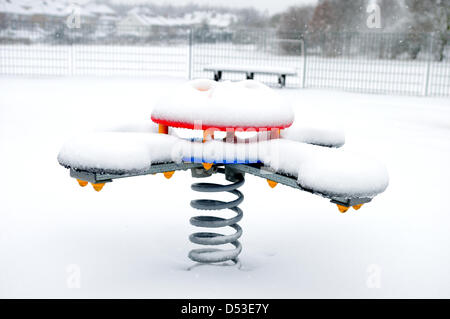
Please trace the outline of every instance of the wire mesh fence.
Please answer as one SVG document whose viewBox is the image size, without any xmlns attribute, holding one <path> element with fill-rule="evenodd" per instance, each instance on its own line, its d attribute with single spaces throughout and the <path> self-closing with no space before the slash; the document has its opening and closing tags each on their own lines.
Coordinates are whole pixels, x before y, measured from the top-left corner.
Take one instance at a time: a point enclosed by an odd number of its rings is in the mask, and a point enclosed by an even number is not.
<svg viewBox="0 0 450 319">
<path fill-rule="evenodd" d="M 450 34 L 327 33 L 315 34 L 283 33 L 272 30 L 221 30 L 200 26 L 196 28 L 101 24 L 83 24 L 78 28 L 68 28 L 63 22 L 39 23 L 26 23 L 17 21 L 0 27 L 0 75 L 47 76 L 117 76 L 148 77 L 158 75 L 192 78 L 213 78 L 212 72 L 205 69 L 213 65 L 229 66 L 240 69 L 253 68 L 290 69 L 296 73 L 286 78 L 286 86 L 293 88 L 325 88 L 374 93 L 443 96 L 450 96 Z M 274 86 L 278 85 L 277 78 L 274 74 L 255 74 L 255 79 Z M 222 79 L 236 80 L 245 78 L 245 73 L 230 73 L 224 72 Z"/>
<path fill-rule="evenodd" d="M 421 95 L 450 96 L 450 40 L 449 35 L 415 34 L 407 34 L 329 33 L 324 34 L 310 34 L 306 36 L 307 50 L 305 87 L 329 88 L 372 93 Z"/>
<path fill-rule="evenodd" d="M 10 26 L 0 31 L 0 75 L 56 76 L 62 75 L 89 76 L 151 76 L 155 75 L 186 76 L 188 68 L 187 59 L 189 52 L 189 35 L 190 31 L 176 28 L 168 28 L 152 29 L 134 26 L 123 26 L 119 28 L 109 25 L 94 25 L 84 24 L 79 28 L 68 28 L 63 24 L 29 24 L 22 23 Z"/>
</svg>

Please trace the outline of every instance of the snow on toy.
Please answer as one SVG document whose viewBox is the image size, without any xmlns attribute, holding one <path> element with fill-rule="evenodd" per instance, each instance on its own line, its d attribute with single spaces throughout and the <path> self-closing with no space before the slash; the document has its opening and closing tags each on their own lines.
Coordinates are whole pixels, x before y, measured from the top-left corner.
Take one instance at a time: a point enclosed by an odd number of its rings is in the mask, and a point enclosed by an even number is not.
<svg viewBox="0 0 450 319">
<path fill-rule="evenodd" d="M 330 199 L 343 214 L 351 207 L 357 210 L 385 190 L 388 184 L 388 175 L 384 165 L 374 160 L 345 152 L 338 148 L 346 142 L 342 132 L 331 129 L 302 128 L 293 126 L 294 116 L 292 109 L 283 103 L 275 91 L 260 83 L 252 80 L 237 82 L 216 82 L 208 80 L 194 80 L 184 84 L 170 96 L 160 101 L 153 110 L 151 117 L 153 124 L 126 125 L 109 132 L 96 132 L 77 137 L 67 142 L 62 148 L 58 156 L 59 163 L 70 170 L 70 175 L 83 187 L 91 183 L 96 191 L 100 191 L 105 184 L 116 179 L 149 174 L 162 173 L 169 179 L 178 170 L 190 170 L 193 178 L 205 178 L 222 173 L 230 184 L 194 183 L 191 187 L 196 192 L 229 192 L 237 197 L 229 202 L 207 199 L 196 199 L 191 201 L 191 207 L 200 210 L 216 210 L 229 209 L 235 213 L 234 217 L 228 219 L 211 216 L 198 216 L 191 218 L 190 223 L 196 227 L 212 228 L 231 227 L 236 231 L 230 235 L 224 235 L 214 232 L 196 232 L 189 237 L 191 242 L 209 247 L 191 250 L 189 259 L 199 263 L 214 263 L 230 261 L 237 263 L 242 247 L 239 239 L 243 233 L 238 223 L 244 216 L 239 206 L 245 197 L 238 189 L 245 183 L 245 173 L 266 179 L 271 188 L 282 184 Z M 171 128 L 182 128 L 203 131 L 203 138 L 180 138 Z M 214 247 L 230 243 L 235 248 L 223 250 Z M 249 137 L 243 138 L 239 132 L 246 132 Z"/>
<path fill-rule="evenodd" d="M 182 128 L 224 131 L 234 129 L 248 130 L 253 129 L 259 130 L 264 129 L 280 129 L 288 127 L 293 123 L 294 117 L 292 109 L 286 105 L 280 105 L 280 100 L 277 94 L 270 88 L 256 81 L 250 80 L 238 82 L 217 82 L 209 80 L 194 80 L 184 85 L 174 94 L 160 101 L 152 113 L 152 120 L 159 124 Z"/>
</svg>

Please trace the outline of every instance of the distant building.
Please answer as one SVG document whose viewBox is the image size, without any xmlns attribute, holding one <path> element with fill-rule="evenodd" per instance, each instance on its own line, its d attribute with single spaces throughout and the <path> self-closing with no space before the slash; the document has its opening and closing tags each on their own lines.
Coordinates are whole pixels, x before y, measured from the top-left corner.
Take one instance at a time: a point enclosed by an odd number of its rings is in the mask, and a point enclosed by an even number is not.
<svg viewBox="0 0 450 319">
<path fill-rule="evenodd" d="M 236 16 L 228 13 L 220 14 L 208 11 L 198 11 L 186 14 L 183 16 L 173 17 L 157 16 L 152 11 L 147 8 L 136 7 L 128 12 L 126 16 L 121 20 L 117 22 L 117 31 L 119 35 L 149 36 L 156 33 L 165 27 L 178 27 L 180 28 L 204 26 L 205 24 L 211 27 L 225 29 L 238 20 Z"/>
<path fill-rule="evenodd" d="M 80 14 L 81 23 L 115 23 L 117 16 L 113 9 L 104 4 L 93 2 L 83 3 L 83 5 L 73 0 L 0 0 L 0 21 L 4 27 L 16 22 L 23 22 L 44 24 L 45 23 L 64 22 L 73 11 L 73 7 L 81 9 L 76 13 Z"/>
<path fill-rule="evenodd" d="M 117 35 L 127 35 L 146 36 L 147 29 L 148 25 L 145 19 L 141 15 L 131 11 L 127 13 L 126 17 L 120 20 L 116 23 Z"/>
<path fill-rule="evenodd" d="M 89 2 L 83 6 L 80 13 L 89 14 L 91 22 L 103 24 L 115 24 L 118 19 L 119 19 L 117 13 L 113 9 L 103 3 Z"/>
<path fill-rule="evenodd" d="M 27 22 L 31 22 L 33 14 L 36 12 L 33 2 L 25 0 L 20 1 L 10 0 L 0 0 L 0 17 L 2 22 L 7 23 L 11 21 Z"/>
</svg>

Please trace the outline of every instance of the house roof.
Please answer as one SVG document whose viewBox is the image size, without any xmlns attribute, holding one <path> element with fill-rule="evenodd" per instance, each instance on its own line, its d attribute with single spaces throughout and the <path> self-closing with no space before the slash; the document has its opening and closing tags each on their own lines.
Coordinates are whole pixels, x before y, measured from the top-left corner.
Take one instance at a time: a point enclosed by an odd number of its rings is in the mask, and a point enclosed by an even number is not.
<svg viewBox="0 0 450 319">
<path fill-rule="evenodd" d="M 198 11 L 186 14 L 183 16 L 167 17 L 154 15 L 151 11 L 144 11 L 139 8 L 134 8 L 128 12 L 127 17 L 133 17 L 137 21 L 139 25 L 146 26 L 188 26 L 202 24 L 205 20 L 210 26 L 226 27 L 238 19 L 235 15 L 227 13 L 225 14 L 217 14 L 207 11 Z"/>
<path fill-rule="evenodd" d="M 108 6 L 104 4 L 101 4 L 89 2 L 83 8 L 83 10 L 85 10 L 91 13 L 93 13 L 101 15 L 115 15 L 116 13 L 113 9 Z"/>
<path fill-rule="evenodd" d="M 83 16 L 106 15 L 113 15 L 116 13 L 111 8 L 104 4 L 99 4 L 90 2 L 83 6 L 79 2 L 71 0 L 0 0 L 0 12 L 15 15 L 43 15 L 61 17 L 69 15 L 74 5 L 79 5 L 81 9 L 79 14 Z"/>
</svg>

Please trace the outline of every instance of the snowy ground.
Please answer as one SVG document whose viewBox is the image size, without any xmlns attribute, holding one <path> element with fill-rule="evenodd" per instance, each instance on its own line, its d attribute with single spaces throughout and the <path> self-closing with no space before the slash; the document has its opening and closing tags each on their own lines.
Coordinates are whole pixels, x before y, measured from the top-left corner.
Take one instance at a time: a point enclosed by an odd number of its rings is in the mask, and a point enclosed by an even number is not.
<svg viewBox="0 0 450 319">
<path fill-rule="evenodd" d="M 102 125 L 149 118 L 152 106 L 159 95 L 167 93 L 183 79 L 165 78 L 138 81 L 113 79 L 34 79 L 0 78 L 0 167 L 2 174 L 0 196 L 0 297 L 154 297 L 205 298 L 226 297 L 242 298 L 361 297 L 450 297 L 450 209 L 447 202 L 450 188 L 450 99 L 353 94 L 331 91 L 285 89 L 280 91 L 284 97 L 295 101 L 296 121 L 313 122 L 325 120 L 340 124 L 347 129 L 346 149 L 373 155 L 387 164 L 391 180 L 387 191 L 359 210 L 342 214 L 325 199 L 282 186 L 270 189 L 265 181 L 249 175 L 243 189 L 246 198 L 244 202 L 242 270 L 231 267 L 201 267 L 186 271 L 191 264 L 186 255 L 193 246 L 186 238 L 194 229 L 187 220 L 196 213 L 189 205 L 190 199 L 198 197 L 190 188 L 191 178 L 189 172 L 177 172 L 170 181 L 159 175 L 119 180 L 105 186 L 102 192 L 96 193 L 91 187 L 81 188 L 56 161 L 57 152 L 67 138 Z M 77 283 L 76 274 L 80 275 L 80 288 L 72 288 Z"/>
</svg>

